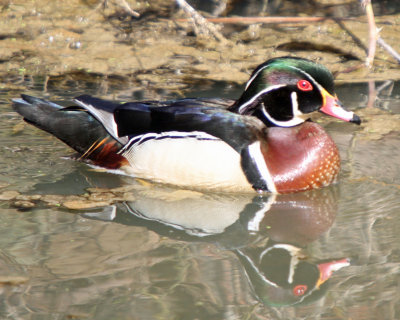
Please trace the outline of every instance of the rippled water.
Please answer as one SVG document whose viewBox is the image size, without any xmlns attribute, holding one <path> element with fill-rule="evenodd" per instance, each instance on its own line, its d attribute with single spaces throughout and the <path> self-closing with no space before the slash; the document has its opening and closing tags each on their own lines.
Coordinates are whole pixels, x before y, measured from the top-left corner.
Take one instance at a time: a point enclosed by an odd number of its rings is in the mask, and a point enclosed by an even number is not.
<svg viewBox="0 0 400 320">
<path fill-rule="evenodd" d="M 57 205 L 24 208 L 11 201 L 1 201 L 0 230 L 0 318 L 15 319 L 341 319 L 400 319 L 399 283 L 400 279 L 400 168 L 400 135 L 398 130 L 364 129 L 351 124 L 334 121 L 323 123 L 340 148 L 342 159 L 342 172 L 337 185 L 317 191 L 279 197 L 207 194 L 163 188 L 137 182 L 132 179 L 95 171 L 85 165 L 65 158 L 73 154 L 69 148 L 47 134 L 28 125 L 24 127 L 18 115 L 13 112 L 8 101 L 22 92 L 62 100 L 87 92 L 105 97 L 122 99 L 175 97 L 178 93 L 134 90 L 127 86 L 103 84 L 72 80 L 60 86 L 50 83 L 44 86 L 44 79 L 20 79 L 17 87 L 0 91 L 0 171 L 0 194 L 10 189 L 24 194 L 57 195 L 84 194 L 87 188 L 114 188 L 132 185 L 132 201 L 90 210 L 72 211 Z M 366 116 L 369 122 L 381 120 L 400 113 L 400 83 L 375 83 L 379 96 L 373 101 L 378 111 L 376 117 Z M 367 83 L 340 86 L 337 91 L 341 101 L 362 114 L 367 114 L 368 97 L 372 105 Z M 221 83 L 201 84 L 199 92 L 191 92 L 190 96 L 238 96 L 238 88 Z M 336 270 L 325 283 L 320 271 L 329 266 Z"/>
</svg>

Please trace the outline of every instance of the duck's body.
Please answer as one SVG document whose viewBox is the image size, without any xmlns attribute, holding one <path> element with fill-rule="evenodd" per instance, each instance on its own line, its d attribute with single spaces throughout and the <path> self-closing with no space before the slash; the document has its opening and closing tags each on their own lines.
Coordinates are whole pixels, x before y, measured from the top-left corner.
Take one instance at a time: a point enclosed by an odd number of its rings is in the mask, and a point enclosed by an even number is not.
<svg viewBox="0 0 400 320">
<path fill-rule="evenodd" d="M 218 99 L 187 99 L 159 102 L 135 102 L 120 104 L 87 96 L 76 97 L 75 102 L 82 108 L 63 108 L 51 102 L 27 96 L 14 100 L 14 108 L 29 122 L 61 139 L 81 154 L 81 159 L 95 165 L 141 178 L 182 187 L 230 192 L 242 192 L 263 191 L 277 193 L 297 192 L 328 185 L 336 179 L 340 164 L 338 150 L 329 135 L 317 124 L 304 121 L 308 113 L 326 107 L 337 107 L 344 111 L 339 117 L 345 120 L 358 122 L 354 115 L 341 109 L 332 95 L 324 90 L 320 98 L 312 100 L 309 91 L 315 88 L 321 91 L 317 82 L 309 83 L 315 79 L 304 77 L 300 72 L 300 80 L 293 80 L 297 87 L 281 84 L 264 84 L 265 88 L 258 88 L 258 92 L 265 93 L 249 97 L 248 90 L 253 90 L 259 76 L 264 76 L 271 63 L 260 65 L 253 74 L 242 97 L 236 102 Z M 271 112 L 265 107 L 268 99 L 277 100 L 276 95 L 282 96 L 282 112 Z M 304 112 L 301 103 L 305 98 L 308 103 Z M 285 103 L 290 103 L 290 111 L 283 109 Z M 300 86 L 300 81 L 304 81 L 305 91 Z M 295 62 L 304 60 L 285 58 Z M 271 92 L 276 96 L 271 98 Z"/>
<path fill-rule="evenodd" d="M 265 159 L 265 166 L 253 168 L 242 159 L 241 154 L 221 139 L 200 132 L 178 133 L 170 138 L 171 133 L 147 136 L 152 139 L 132 148 L 133 152 L 123 152 L 124 157 L 129 161 L 121 168 L 128 174 L 162 183 L 168 183 L 184 187 L 198 188 L 212 190 L 222 190 L 226 192 L 249 192 L 255 189 L 245 174 L 253 170 L 255 175 L 263 176 L 268 191 L 282 193 L 313 189 L 331 184 L 335 179 L 339 171 L 340 161 L 337 148 L 330 136 L 317 124 L 308 122 L 301 126 L 289 128 L 270 128 L 264 142 L 257 142 L 247 148 L 250 157 L 254 159 L 260 157 Z M 262 187 L 258 190 L 266 190 Z"/>
</svg>

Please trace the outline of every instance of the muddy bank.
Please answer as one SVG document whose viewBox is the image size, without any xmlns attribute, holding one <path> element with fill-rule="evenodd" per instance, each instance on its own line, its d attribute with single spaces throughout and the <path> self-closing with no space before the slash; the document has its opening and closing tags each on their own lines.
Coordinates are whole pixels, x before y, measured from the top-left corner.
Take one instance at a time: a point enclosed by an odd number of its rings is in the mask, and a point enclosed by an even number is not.
<svg viewBox="0 0 400 320">
<path fill-rule="evenodd" d="M 369 79 L 400 79 L 400 69 L 396 61 L 379 47 L 373 69 L 356 68 L 365 61 L 365 46 L 368 38 L 366 18 L 362 16 L 343 21 L 339 24 L 331 20 L 315 23 L 269 25 L 265 24 L 241 25 L 220 25 L 222 33 L 227 40 L 222 42 L 212 38 L 195 36 L 191 22 L 176 21 L 181 18 L 186 18 L 185 14 L 177 8 L 174 2 L 163 0 L 147 2 L 129 1 L 130 6 L 140 14 L 139 18 L 129 16 L 118 1 L 107 1 L 107 7 L 102 6 L 101 1 L 87 0 L 74 0 L 66 2 L 57 2 L 38 0 L 27 3 L 22 0 L 0 2 L 0 77 L 4 87 L 11 85 L 15 76 L 28 75 L 38 75 L 55 78 L 73 75 L 97 78 L 112 77 L 172 89 L 190 84 L 191 79 L 223 80 L 241 83 L 247 80 L 249 72 L 258 64 L 273 56 L 294 55 L 316 60 L 328 66 L 335 72 L 338 80 L 349 81 L 361 81 Z M 397 50 L 400 36 L 400 15 L 377 16 L 377 25 L 384 28 L 381 32 L 382 37 Z M 362 43 L 355 42 L 354 37 L 358 38 Z"/>
</svg>

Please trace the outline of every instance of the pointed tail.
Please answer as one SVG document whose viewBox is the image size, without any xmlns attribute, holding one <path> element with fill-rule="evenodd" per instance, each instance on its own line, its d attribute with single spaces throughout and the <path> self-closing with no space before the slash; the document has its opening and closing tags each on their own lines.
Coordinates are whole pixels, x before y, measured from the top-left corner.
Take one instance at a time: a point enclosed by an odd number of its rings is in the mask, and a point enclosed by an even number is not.
<svg viewBox="0 0 400 320">
<path fill-rule="evenodd" d="M 123 146 L 111 136 L 99 121 L 94 118 L 90 113 L 77 107 L 69 107 L 65 108 L 52 102 L 26 95 L 21 95 L 21 98 L 13 99 L 13 107 L 15 111 L 24 117 L 24 120 L 45 131 L 50 133 L 77 151 L 80 155 L 80 159 L 88 161 L 96 165 L 111 169 L 117 169 L 127 160 L 117 153 Z"/>
</svg>

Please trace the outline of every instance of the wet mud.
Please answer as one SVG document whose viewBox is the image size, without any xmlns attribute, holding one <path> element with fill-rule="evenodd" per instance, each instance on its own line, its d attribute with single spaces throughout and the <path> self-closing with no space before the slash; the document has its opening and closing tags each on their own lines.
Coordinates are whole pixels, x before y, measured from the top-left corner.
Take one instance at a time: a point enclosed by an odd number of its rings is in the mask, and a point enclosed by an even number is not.
<svg viewBox="0 0 400 320">
<path fill-rule="evenodd" d="M 364 67 L 368 37 L 368 26 L 364 14 L 352 16 L 351 11 L 343 16 L 332 10 L 336 1 L 332 2 L 332 8 L 315 12 L 316 15 L 333 15 L 339 18 L 316 22 L 269 24 L 215 24 L 224 38 L 223 41 L 195 32 L 198 28 L 173 1 L 127 1 L 130 6 L 140 17 L 134 17 L 125 10 L 120 1 L 75 0 L 64 2 L 53 2 L 38 0 L 27 3 L 21 0 L 13 1 L 0 1 L 0 77 L 3 89 L 12 86 L 16 76 L 43 76 L 49 79 L 71 77 L 80 78 L 83 74 L 94 80 L 115 78 L 134 81 L 140 85 L 149 84 L 158 88 L 178 89 L 189 85 L 194 80 L 220 80 L 239 83 L 245 82 L 252 68 L 271 57 L 293 55 L 312 59 L 328 66 L 336 75 L 337 81 L 357 81 L 371 79 L 400 79 L 399 64 L 384 50 L 378 47 L 373 69 Z M 397 50 L 400 36 L 400 14 L 383 15 L 376 16 L 377 27 L 382 28 L 380 35 Z M 292 11 L 282 12 L 305 16 L 308 12 L 305 7 L 303 12 L 293 4 Z"/>
</svg>

